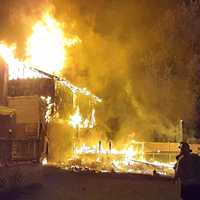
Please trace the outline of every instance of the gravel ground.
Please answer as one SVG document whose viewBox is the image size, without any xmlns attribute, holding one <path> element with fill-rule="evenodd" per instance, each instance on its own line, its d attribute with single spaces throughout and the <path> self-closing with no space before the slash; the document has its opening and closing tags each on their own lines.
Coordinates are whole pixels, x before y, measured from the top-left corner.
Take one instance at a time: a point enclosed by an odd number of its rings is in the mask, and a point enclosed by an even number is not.
<svg viewBox="0 0 200 200">
<path fill-rule="evenodd" d="M 104 174 L 100 173 L 79 172 L 81 173 L 70 172 L 59 168 L 47 166 L 40 166 L 34 165 L 32 166 L 25 166 L 4 168 L 0 168 L 0 199 L 5 200 L 71 200 L 178 200 L 179 186 L 173 183 L 171 178 L 155 177 L 148 175 L 119 174 L 111 173 Z"/>
</svg>

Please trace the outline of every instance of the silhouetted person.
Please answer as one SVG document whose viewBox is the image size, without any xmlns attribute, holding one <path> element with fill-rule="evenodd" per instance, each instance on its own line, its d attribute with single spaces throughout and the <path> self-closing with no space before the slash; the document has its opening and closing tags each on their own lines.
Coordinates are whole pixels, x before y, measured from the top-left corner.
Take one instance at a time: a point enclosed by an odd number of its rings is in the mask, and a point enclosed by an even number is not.
<svg viewBox="0 0 200 200">
<path fill-rule="evenodd" d="M 200 167 L 199 169 L 200 163 L 200 159 L 198 155 L 192 153 L 192 151 L 190 148 L 189 144 L 185 142 L 181 142 L 180 147 L 180 153 L 177 157 L 176 156 L 177 162 L 175 166 L 175 180 L 177 180 L 179 179 L 181 183 L 181 198 L 184 200 L 199 200 L 200 198 L 200 181 L 199 174 Z"/>
<path fill-rule="evenodd" d="M 153 176 L 156 176 L 157 174 L 157 172 L 154 168 L 153 172 Z"/>
</svg>

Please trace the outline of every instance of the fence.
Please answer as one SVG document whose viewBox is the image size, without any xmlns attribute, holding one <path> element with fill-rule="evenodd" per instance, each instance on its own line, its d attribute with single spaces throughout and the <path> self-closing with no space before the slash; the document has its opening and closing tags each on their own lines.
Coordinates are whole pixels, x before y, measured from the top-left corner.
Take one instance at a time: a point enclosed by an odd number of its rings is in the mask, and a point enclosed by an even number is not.
<svg viewBox="0 0 200 200">
<path fill-rule="evenodd" d="M 37 139 L 0 139 L 0 164 L 7 163 L 14 161 L 38 161 L 40 154 L 39 140 Z"/>
<path fill-rule="evenodd" d="M 176 161 L 176 157 L 179 153 L 179 143 L 161 142 L 138 142 L 136 141 L 132 143 L 132 146 L 135 152 L 135 158 L 138 159 L 144 159 L 148 161 L 158 161 L 168 163 L 174 162 Z M 200 155 L 200 144 L 190 144 L 190 149 L 191 147 L 192 152 Z"/>
<path fill-rule="evenodd" d="M 179 151 L 179 143 L 173 143 L 167 142 L 169 143 L 150 142 L 144 142 L 144 155 L 145 159 L 150 160 L 154 160 L 164 162 L 175 162 L 176 160 L 176 156 L 178 155 Z M 193 153 L 200 154 L 200 144 L 190 144 L 190 147 Z"/>
</svg>

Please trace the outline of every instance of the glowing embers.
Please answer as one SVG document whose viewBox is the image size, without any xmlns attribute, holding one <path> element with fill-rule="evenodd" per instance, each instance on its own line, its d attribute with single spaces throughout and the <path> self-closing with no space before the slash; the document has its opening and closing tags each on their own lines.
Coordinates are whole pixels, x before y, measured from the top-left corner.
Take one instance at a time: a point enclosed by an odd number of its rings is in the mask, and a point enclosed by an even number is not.
<svg viewBox="0 0 200 200">
<path fill-rule="evenodd" d="M 50 120 L 51 120 L 53 116 L 52 116 L 54 104 L 52 98 L 49 96 L 46 97 L 42 96 L 40 98 L 44 105 L 44 118 L 45 122 L 50 122 Z"/>
<path fill-rule="evenodd" d="M 41 162 L 43 166 L 44 165 L 47 165 L 48 163 L 48 161 L 46 157 L 44 158 L 43 158 Z"/>
<path fill-rule="evenodd" d="M 131 173 L 153 174 L 153 172 L 155 169 L 157 174 L 164 175 L 173 175 L 173 169 L 174 163 L 164 163 L 156 161 L 147 161 L 144 156 L 144 142 L 138 142 L 133 140 L 128 145 L 124 143 L 123 148 L 113 148 L 113 144 L 110 144 L 110 141 L 106 143 L 101 141 L 98 144 L 91 146 L 84 144 L 75 147 L 75 153 L 73 158 L 68 161 L 66 169 L 78 171 L 85 171 L 108 172 Z"/>
<path fill-rule="evenodd" d="M 81 115 L 79 106 L 77 106 L 74 114 L 69 117 L 69 125 L 70 125 L 74 128 L 92 128 L 94 127 L 96 122 L 95 117 L 95 109 L 93 108 L 92 110 L 90 120 L 89 118 L 83 119 L 82 115 Z"/>
<path fill-rule="evenodd" d="M 142 145 L 140 151 L 136 151 L 134 148 L 134 144 L 130 145 L 126 148 L 122 149 L 118 149 L 112 148 L 112 143 L 113 142 L 109 141 L 107 147 L 109 148 L 104 148 L 101 141 L 98 141 L 100 142 L 96 145 L 92 146 L 88 146 L 85 144 L 79 147 L 76 146 L 75 151 L 75 156 L 80 158 L 86 161 L 88 156 L 91 157 L 97 157 L 93 160 L 95 160 L 99 162 L 104 162 L 105 159 L 109 159 L 109 163 L 110 162 L 114 164 L 118 164 L 117 163 L 124 166 L 128 165 L 136 159 L 140 159 L 143 160 Z"/>
<path fill-rule="evenodd" d="M 104 148 L 101 141 L 99 141 L 99 143 L 95 145 L 91 146 L 86 146 L 88 145 L 84 144 L 81 146 L 76 148 L 76 153 L 79 155 L 83 154 L 87 154 L 110 155 L 115 155 L 124 156 L 124 159 L 127 161 L 133 160 L 135 158 L 143 160 L 143 143 L 132 141 L 130 145 L 127 146 L 127 148 L 119 149 L 112 148 L 112 143 L 113 142 L 109 141 L 108 146 L 108 148 Z M 135 149 L 135 146 L 139 144 L 140 145 L 140 149 Z"/>
</svg>

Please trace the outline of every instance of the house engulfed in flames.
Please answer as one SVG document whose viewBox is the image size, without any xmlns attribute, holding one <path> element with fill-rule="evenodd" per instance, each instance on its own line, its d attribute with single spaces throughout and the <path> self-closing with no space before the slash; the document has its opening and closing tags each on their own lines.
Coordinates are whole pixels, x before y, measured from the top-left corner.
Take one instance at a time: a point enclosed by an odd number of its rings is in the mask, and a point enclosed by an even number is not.
<svg viewBox="0 0 200 200">
<path fill-rule="evenodd" d="M 1 148 L 1 160 L 13 160 L 17 161 L 32 160 L 38 161 L 41 159 L 46 157 L 48 152 L 48 145 L 47 128 L 48 124 L 52 119 L 57 117 L 55 98 L 56 98 L 56 87 L 59 83 L 64 89 L 71 91 L 74 98 L 78 94 L 87 96 L 93 102 L 101 102 L 101 99 L 89 92 L 88 90 L 77 87 L 66 80 L 34 68 L 23 66 L 16 66 L 14 74 L 7 64 L 2 59 L 0 66 L 1 97 L 0 116 L 1 123 L 0 126 L 1 132 L 0 136 Z M 79 106 L 74 99 L 74 109 L 75 113 L 70 116 L 66 122 L 74 128 L 93 128 L 95 124 L 95 109 L 92 107 L 90 118 L 82 119 Z M 27 79 L 27 73 L 29 77 Z"/>
<path fill-rule="evenodd" d="M 47 128 L 50 121 L 55 118 L 59 119 L 56 102 L 56 87 L 59 85 L 71 91 L 73 102 L 71 115 L 67 116 L 64 122 L 71 126 L 74 130 L 73 149 L 73 155 L 64 166 L 69 169 L 75 167 L 75 169 L 87 169 L 104 170 L 109 171 L 113 170 L 121 172 L 150 171 L 155 167 L 162 169 L 172 167 L 168 164 L 162 164 L 158 162 L 147 162 L 145 159 L 148 152 L 153 153 L 153 156 L 159 154 L 160 147 L 156 148 L 154 144 L 149 148 L 145 143 L 132 140 L 127 144 L 123 144 L 122 148 L 116 149 L 111 141 L 94 140 L 92 144 L 88 145 L 84 141 L 80 141 L 79 135 L 83 129 L 92 129 L 96 126 L 95 113 L 95 104 L 101 102 L 101 99 L 94 95 L 86 89 L 77 87 L 66 80 L 60 78 L 60 72 L 67 61 L 68 55 L 66 49 L 78 44 L 82 41 L 77 37 L 66 39 L 62 29 L 62 24 L 56 21 L 49 11 L 45 11 L 42 17 L 33 27 L 33 34 L 27 39 L 25 55 L 23 60 L 16 59 L 15 52 L 15 45 L 9 47 L 4 41 L 0 42 L 0 122 L 0 164 L 6 163 L 10 161 L 45 161 L 48 151 L 48 141 Z M 88 116 L 83 114 L 77 97 L 81 95 L 87 97 L 90 107 Z"/>
<path fill-rule="evenodd" d="M 0 164 L 6 163 L 10 161 L 40 161 L 46 157 L 48 152 L 48 147 L 47 126 L 52 118 L 57 117 L 55 100 L 56 96 L 56 89 L 57 83 L 64 88 L 70 90 L 74 98 L 78 94 L 89 97 L 92 102 L 101 102 L 101 99 L 94 95 L 86 89 L 77 87 L 67 80 L 59 77 L 61 71 L 67 58 L 66 52 L 66 48 L 80 43 L 80 39 L 76 37 L 72 39 L 66 39 L 62 30 L 61 24 L 55 20 L 55 19 L 47 9 L 42 17 L 33 27 L 33 33 L 27 41 L 26 58 L 22 61 L 15 57 L 15 46 L 8 46 L 5 42 L 0 42 L 0 56 L 1 60 L 0 65 L 0 136 Z M 74 99 L 74 108 L 75 114 L 70 116 L 70 119 L 65 121 L 75 128 L 88 127 L 92 128 L 95 123 L 95 111 L 93 106 L 90 119 L 82 119 L 79 110 L 79 106 Z"/>
<path fill-rule="evenodd" d="M 62 24 L 56 21 L 50 13 L 45 11 L 43 16 L 33 27 L 33 33 L 27 41 L 26 48 L 25 59 L 21 60 L 15 58 L 15 46 L 9 46 L 4 42 L 0 42 L 0 165 L 14 161 L 41 161 L 46 162 L 46 157 L 48 153 L 48 147 L 49 139 L 47 133 L 48 126 L 51 120 L 60 118 L 58 110 L 57 97 L 57 88 L 61 86 L 72 93 L 72 108 L 66 117 L 64 122 L 73 128 L 74 135 L 72 148 L 73 154 L 64 167 L 68 169 L 75 168 L 75 170 L 89 169 L 124 172 L 147 172 L 151 171 L 155 168 L 166 174 L 165 170 L 172 170 L 173 166 L 170 162 L 174 162 L 178 144 L 176 143 L 150 143 L 131 140 L 117 149 L 112 142 L 106 138 L 103 142 L 99 137 L 88 145 L 85 140 L 80 142 L 80 136 L 83 129 L 92 129 L 96 126 L 95 111 L 95 104 L 103 101 L 86 89 L 77 87 L 67 80 L 60 77 L 60 72 L 67 61 L 68 56 L 66 50 L 66 48 L 79 44 L 81 41 L 78 37 L 66 39 L 62 30 Z M 83 109 L 80 108 L 79 96 L 84 96 L 89 102 L 89 110 L 86 114 L 82 113 Z M 165 158 L 163 162 L 155 162 L 162 152 Z"/>
</svg>

